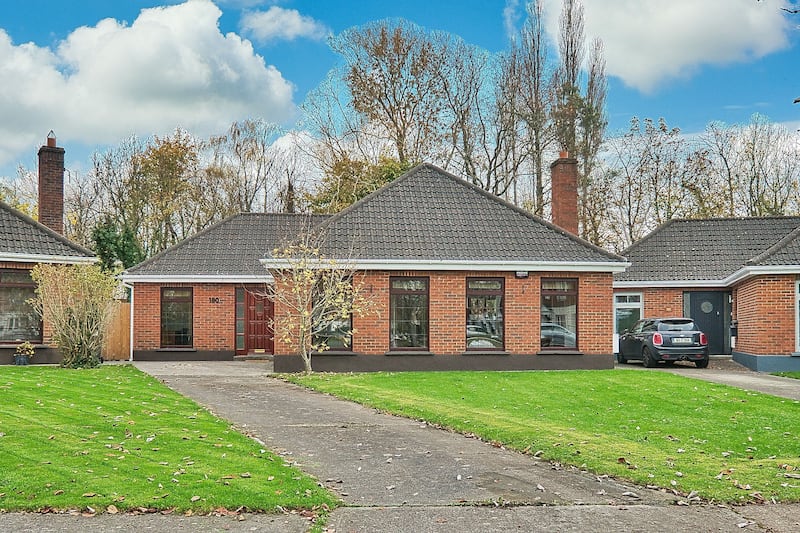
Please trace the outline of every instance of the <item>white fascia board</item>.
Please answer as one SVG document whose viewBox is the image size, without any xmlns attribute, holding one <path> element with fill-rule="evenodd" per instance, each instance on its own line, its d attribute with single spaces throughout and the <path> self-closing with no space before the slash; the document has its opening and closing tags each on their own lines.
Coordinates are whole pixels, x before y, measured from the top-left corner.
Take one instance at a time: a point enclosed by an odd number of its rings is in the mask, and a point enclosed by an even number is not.
<svg viewBox="0 0 800 533">
<path fill-rule="evenodd" d="M 663 280 L 661 281 L 614 281 L 611 286 L 615 289 L 628 289 L 651 288 L 723 288 L 728 286 L 724 280 Z"/>
<path fill-rule="evenodd" d="M 623 272 L 632 264 L 628 262 L 523 262 L 452 260 L 360 260 L 356 259 L 339 262 L 340 267 L 356 270 L 378 270 L 399 271 L 403 270 L 438 271 L 504 271 L 515 272 L 519 271 L 534 272 L 607 272 L 614 273 Z M 260 260 L 267 269 L 282 269 L 291 267 L 289 261 L 265 258 Z M 327 264 L 319 265 L 328 268 Z"/>
<path fill-rule="evenodd" d="M 268 274 L 256 276 L 234 275 L 131 275 L 122 273 L 121 280 L 125 283 L 133 284 L 140 283 L 225 283 L 229 284 L 248 283 L 274 283 L 274 278 Z"/>
<path fill-rule="evenodd" d="M 800 265 L 768 265 L 764 266 L 749 266 L 741 269 L 734 273 L 725 280 L 727 284 L 732 285 L 751 277 L 762 275 L 785 275 L 800 274 Z"/>
<path fill-rule="evenodd" d="M 0 261 L 7 262 L 34 263 L 75 264 L 90 264 L 98 262 L 100 258 L 94 257 L 72 256 L 46 255 L 30 254 L 4 253 L 6 254 L 0 254 Z"/>
</svg>

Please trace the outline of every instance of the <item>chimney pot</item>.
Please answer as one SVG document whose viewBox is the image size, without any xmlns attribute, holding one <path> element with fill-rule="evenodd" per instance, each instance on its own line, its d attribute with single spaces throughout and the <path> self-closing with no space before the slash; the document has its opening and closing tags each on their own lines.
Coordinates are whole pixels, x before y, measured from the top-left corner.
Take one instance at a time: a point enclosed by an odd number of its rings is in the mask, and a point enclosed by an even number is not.
<svg viewBox="0 0 800 533">
<path fill-rule="evenodd" d="M 46 145 L 49 147 L 55 147 L 57 146 L 56 142 L 56 138 L 55 134 L 53 130 L 50 130 L 50 131 L 47 136 L 47 141 Z"/>
</svg>

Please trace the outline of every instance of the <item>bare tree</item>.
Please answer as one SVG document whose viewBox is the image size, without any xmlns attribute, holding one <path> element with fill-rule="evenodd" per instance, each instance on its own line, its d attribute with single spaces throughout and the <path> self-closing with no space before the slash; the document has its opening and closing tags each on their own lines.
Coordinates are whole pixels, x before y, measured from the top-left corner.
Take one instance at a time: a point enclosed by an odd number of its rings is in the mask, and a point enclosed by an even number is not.
<svg viewBox="0 0 800 533">
<path fill-rule="evenodd" d="M 93 367 L 100 364 L 100 356 L 113 302 L 112 297 L 117 284 L 115 279 L 102 271 L 99 265 L 64 265 L 38 264 L 32 270 L 31 275 L 37 285 L 36 296 L 31 302 L 35 310 L 51 326 L 53 340 L 60 350 L 63 357 L 62 366 L 73 368 L 84 367 Z"/>
<path fill-rule="evenodd" d="M 534 0 L 527 5 L 528 18 L 522 30 L 519 42 L 513 42 L 509 57 L 510 67 L 516 70 L 516 76 L 507 76 L 506 81 L 512 85 L 505 90 L 514 92 L 518 95 L 516 111 L 524 125 L 525 148 L 529 157 L 532 179 L 531 211 L 539 216 L 543 216 L 546 203 L 545 184 L 548 176 L 547 169 L 549 160 L 548 153 L 554 141 L 551 88 L 553 83 L 551 61 L 548 51 L 544 27 L 542 2 Z"/>
<path fill-rule="evenodd" d="M 317 244 L 319 236 L 307 231 L 294 243 L 273 250 L 267 265 L 276 282 L 270 296 L 275 305 L 274 331 L 277 338 L 297 350 L 302 359 L 306 373 L 312 373 L 312 355 L 329 349 L 331 333 L 335 333 L 341 341 L 346 342 L 354 332 L 351 317 L 364 316 L 371 312 L 372 302 L 362 282 L 362 276 L 346 263 L 322 256 Z"/>
</svg>

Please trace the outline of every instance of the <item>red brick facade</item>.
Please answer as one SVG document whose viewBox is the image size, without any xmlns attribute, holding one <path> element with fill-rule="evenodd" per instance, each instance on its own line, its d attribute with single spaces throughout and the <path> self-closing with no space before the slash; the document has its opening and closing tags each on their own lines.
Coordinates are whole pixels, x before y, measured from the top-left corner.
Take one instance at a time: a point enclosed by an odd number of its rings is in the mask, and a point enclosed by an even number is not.
<svg viewBox="0 0 800 533">
<path fill-rule="evenodd" d="M 738 323 L 737 351 L 757 355 L 763 354 L 788 355 L 795 351 L 796 314 L 795 291 L 796 279 L 794 275 L 775 275 L 773 276 L 760 276 L 746 280 L 734 288 L 734 318 Z"/>
<path fill-rule="evenodd" d="M 225 351 L 233 352 L 235 340 L 234 322 L 235 318 L 235 284 L 141 283 L 136 283 L 134 295 L 134 351 L 141 350 L 148 351 L 161 349 L 161 287 L 193 287 L 193 349 L 205 351 Z"/>
<path fill-rule="evenodd" d="M 575 273 L 571 272 L 531 273 L 527 278 L 519 279 L 509 272 L 467 272 L 413 271 L 403 272 L 373 271 L 365 273 L 364 284 L 375 303 L 375 312 L 368 317 L 354 318 L 353 352 L 381 356 L 389 351 L 389 276 L 426 276 L 429 280 L 429 348 L 432 353 L 442 355 L 458 355 L 465 352 L 466 282 L 467 277 L 502 277 L 505 281 L 504 305 L 505 351 L 512 354 L 535 354 L 541 350 L 540 341 L 541 277 L 578 279 L 578 350 L 588 355 L 607 355 L 612 353 L 612 293 L 610 273 Z M 152 351 L 160 349 L 160 300 L 162 287 L 193 286 L 193 348 L 198 351 L 223 352 L 233 354 L 235 338 L 235 284 L 185 284 L 137 283 L 135 287 L 134 314 L 134 351 Z M 275 354 L 292 354 L 295 350 L 275 338 Z M 282 311 L 276 302 L 276 317 Z"/>
</svg>

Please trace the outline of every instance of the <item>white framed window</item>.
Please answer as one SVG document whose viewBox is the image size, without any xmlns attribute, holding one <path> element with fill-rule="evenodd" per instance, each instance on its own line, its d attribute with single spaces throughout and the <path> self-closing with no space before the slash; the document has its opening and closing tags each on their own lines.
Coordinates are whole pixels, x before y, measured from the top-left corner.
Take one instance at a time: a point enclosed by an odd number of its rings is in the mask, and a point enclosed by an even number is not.
<svg viewBox="0 0 800 533">
<path fill-rule="evenodd" d="M 642 292 L 627 292 L 625 293 L 614 293 L 614 348 L 615 354 L 619 349 L 619 336 L 621 332 L 632 327 L 635 322 L 643 318 L 644 310 L 644 304 Z"/>
</svg>

